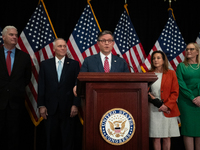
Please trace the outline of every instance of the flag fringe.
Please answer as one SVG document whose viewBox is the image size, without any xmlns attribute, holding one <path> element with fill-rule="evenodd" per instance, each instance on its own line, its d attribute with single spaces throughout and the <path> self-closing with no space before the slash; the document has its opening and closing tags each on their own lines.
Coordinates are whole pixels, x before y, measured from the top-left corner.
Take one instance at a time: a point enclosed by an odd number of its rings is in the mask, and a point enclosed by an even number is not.
<svg viewBox="0 0 200 150">
<path fill-rule="evenodd" d="M 125 4 L 124 7 L 125 8 L 128 15 L 129 15 L 128 8 L 127 9 L 128 4 Z"/>
<path fill-rule="evenodd" d="M 84 122 L 82 117 L 81 116 L 80 112 L 79 111 L 78 116 L 80 121 L 83 126 L 83 124 Z"/>
<path fill-rule="evenodd" d="M 168 12 L 170 9 L 172 11 L 172 15 L 174 19 L 175 20 L 176 20 L 174 15 L 173 10 L 172 8 L 168 8 Z"/>
<path fill-rule="evenodd" d="M 145 73 L 146 73 L 146 70 L 142 67 L 144 66 L 141 66 L 141 70 Z"/>
<path fill-rule="evenodd" d="M 99 24 L 97 19 L 95 15 L 92 7 L 90 1 L 92 0 L 87 0 L 87 4 L 88 3 L 90 7 L 92 12 L 97 24 L 100 31 L 101 33 L 102 31 Z"/>
<path fill-rule="evenodd" d="M 29 108 L 29 107 L 26 101 L 25 100 L 25 105 L 28 112 L 32 121 L 35 126 L 38 126 L 43 119 L 41 116 L 37 122 L 36 121 L 30 109 Z"/>
<path fill-rule="evenodd" d="M 50 24 L 56 38 L 57 38 L 57 36 L 52 23 L 48 13 L 45 5 L 43 1 L 44 0 L 40 0 L 42 3 L 48 18 Z"/>
</svg>

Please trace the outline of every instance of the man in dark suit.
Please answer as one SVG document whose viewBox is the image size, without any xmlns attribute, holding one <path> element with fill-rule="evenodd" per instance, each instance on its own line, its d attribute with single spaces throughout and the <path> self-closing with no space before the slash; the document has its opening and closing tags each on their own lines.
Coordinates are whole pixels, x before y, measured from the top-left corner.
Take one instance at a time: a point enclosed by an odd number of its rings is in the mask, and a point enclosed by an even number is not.
<svg viewBox="0 0 200 150">
<path fill-rule="evenodd" d="M 105 30 L 99 34 L 97 43 L 100 49 L 100 53 L 90 56 L 86 58 L 85 59 L 83 63 L 80 71 L 83 72 L 130 72 L 127 65 L 126 61 L 122 58 L 119 57 L 112 54 L 111 51 L 113 48 L 115 41 L 114 43 L 114 38 L 112 32 Z M 107 71 L 106 69 L 107 67 Z"/>
<path fill-rule="evenodd" d="M 74 96 L 73 91 L 73 87 L 75 86 L 77 77 L 79 72 L 79 63 L 76 61 L 65 57 L 67 50 L 66 45 L 66 41 L 60 38 L 59 38 L 54 41 L 54 45 L 55 57 L 42 62 L 40 67 L 38 89 L 38 104 L 39 110 L 41 115 L 45 120 L 47 139 L 47 150 L 55 150 L 59 146 L 57 142 L 58 135 L 61 135 L 62 150 L 73 150 L 73 129 L 74 117 L 78 112 L 78 106 L 80 102 L 79 98 Z M 59 71 L 61 65 L 62 70 L 60 75 Z"/>
<path fill-rule="evenodd" d="M 20 134 L 19 129 L 19 125 L 21 118 L 22 109 L 24 105 L 25 99 L 25 89 L 26 85 L 30 82 L 31 76 L 31 63 L 30 56 L 26 53 L 20 50 L 15 47 L 18 41 L 18 34 L 17 29 L 13 26 L 6 26 L 2 32 L 2 36 L 4 43 L 3 47 L 0 48 L 0 134 L 1 138 L 0 140 L 2 143 L 2 139 L 6 138 L 6 149 L 13 150 L 19 150 L 19 136 Z M 6 135 L 2 134 L 3 131 Z"/>
</svg>

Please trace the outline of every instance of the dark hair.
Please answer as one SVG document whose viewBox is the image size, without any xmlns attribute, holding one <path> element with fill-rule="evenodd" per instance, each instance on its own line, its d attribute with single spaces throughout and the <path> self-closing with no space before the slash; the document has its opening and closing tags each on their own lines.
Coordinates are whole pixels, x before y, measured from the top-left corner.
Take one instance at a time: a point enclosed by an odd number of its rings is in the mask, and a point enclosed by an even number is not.
<svg viewBox="0 0 200 150">
<path fill-rule="evenodd" d="M 168 61 L 167 57 L 164 52 L 163 52 L 159 50 L 158 51 L 154 51 L 151 55 L 151 67 L 150 71 L 152 72 L 155 71 L 156 68 L 153 64 L 153 56 L 157 53 L 161 54 L 162 58 L 164 62 L 163 67 L 163 73 L 167 72 L 169 68 L 168 67 Z"/>
<path fill-rule="evenodd" d="M 99 41 L 101 36 L 108 34 L 110 34 L 113 38 L 114 41 L 114 37 L 112 32 L 107 30 L 103 30 L 105 31 L 100 32 L 98 36 L 98 39 L 97 40 Z"/>
</svg>

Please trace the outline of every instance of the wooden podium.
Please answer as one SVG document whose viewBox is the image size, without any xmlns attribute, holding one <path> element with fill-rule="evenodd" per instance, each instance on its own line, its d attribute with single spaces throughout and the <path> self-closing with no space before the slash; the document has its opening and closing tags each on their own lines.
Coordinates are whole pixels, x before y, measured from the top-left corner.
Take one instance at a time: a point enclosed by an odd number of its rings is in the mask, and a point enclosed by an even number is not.
<svg viewBox="0 0 200 150">
<path fill-rule="evenodd" d="M 78 82 L 77 91 L 78 95 L 82 97 L 83 101 L 83 121 L 84 119 L 83 148 L 85 150 L 142 150 L 149 150 L 149 130 L 148 132 L 149 124 L 149 119 L 148 96 L 148 85 L 152 83 L 157 80 L 157 76 L 153 73 L 100 73 L 84 72 L 80 72 L 78 76 Z M 114 108 L 121 108 L 127 110 L 131 114 L 134 119 L 135 123 L 135 129 L 134 134 L 130 140 L 124 144 L 120 145 L 115 145 L 111 144 L 104 139 L 100 131 L 100 122 L 105 113 Z"/>
</svg>

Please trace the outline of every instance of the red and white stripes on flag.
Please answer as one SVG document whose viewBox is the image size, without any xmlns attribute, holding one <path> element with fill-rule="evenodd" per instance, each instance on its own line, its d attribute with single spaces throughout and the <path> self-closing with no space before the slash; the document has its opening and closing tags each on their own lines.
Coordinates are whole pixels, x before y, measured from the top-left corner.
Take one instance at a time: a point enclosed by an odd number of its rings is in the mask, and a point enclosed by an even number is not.
<svg viewBox="0 0 200 150">
<path fill-rule="evenodd" d="M 196 40 L 196 42 L 200 47 L 200 32 Z"/>
<path fill-rule="evenodd" d="M 17 47 L 30 55 L 32 66 L 32 76 L 30 84 L 26 87 L 27 96 L 26 99 L 25 104 L 31 118 L 31 119 L 36 127 L 39 124 L 42 119 L 40 116 L 39 111 L 37 107 L 37 96 L 38 78 L 40 62 L 47 59 L 52 58 L 54 55 L 53 46 L 53 42 L 57 37 L 49 17 L 45 6 L 43 0 L 40 0 L 40 2 L 32 16 L 29 20 L 26 26 L 20 35 L 18 41 Z"/>
<path fill-rule="evenodd" d="M 186 45 L 179 29 L 174 18 L 173 11 L 170 7 L 169 12 L 169 17 L 167 23 L 160 36 L 156 42 L 154 46 L 151 50 L 145 61 L 141 66 L 141 68 L 143 72 L 147 72 L 151 67 L 150 62 L 151 64 L 151 60 L 150 60 L 152 52 L 158 50 L 163 51 L 166 55 L 169 61 L 170 67 L 170 69 L 176 70 L 178 64 L 184 60 L 184 52 Z"/>
<path fill-rule="evenodd" d="M 4 45 L 3 44 L 2 34 L 2 30 L 0 26 L 0 46 Z"/>
<path fill-rule="evenodd" d="M 100 50 L 97 44 L 97 39 L 98 35 L 101 30 L 91 5 L 89 1 L 91 0 L 88 0 L 88 3 L 84 10 L 75 27 L 68 41 L 67 42 L 67 56 L 70 58 L 78 61 L 80 65 L 80 67 L 86 57 L 91 56 L 89 55 L 97 54 Z"/>
<path fill-rule="evenodd" d="M 142 45 L 138 37 L 130 18 L 128 12 L 127 8 L 127 4 L 125 4 L 124 7 L 125 8 L 123 13 L 122 14 L 116 27 L 114 33 L 115 43 L 114 48 L 111 52 L 115 55 L 119 55 L 125 59 L 130 68 L 131 72 L 142 72 L 140 67 L 145 60 L 146 59 L 146 55 Z"/>
<path fill-rule="evenodd" d="M 149 54 L 144 62 L 144 65 L 143 63 L 141 67 L 143 71 L 143 72 L 147 72 L 151 67 L 151 55 L 154 51 L 161 50 L 161 48 L 158 41 L 156 41 L 155 45 L 153 47 L 149 53 Z M 184 50 L 183 52 L 178 55 L 178 56 L 171 61 L 170 60 L 169 65 L 170 69 L 175 70 L 176 70 L 177 65 L 184 60 Z"/>
</svg>

